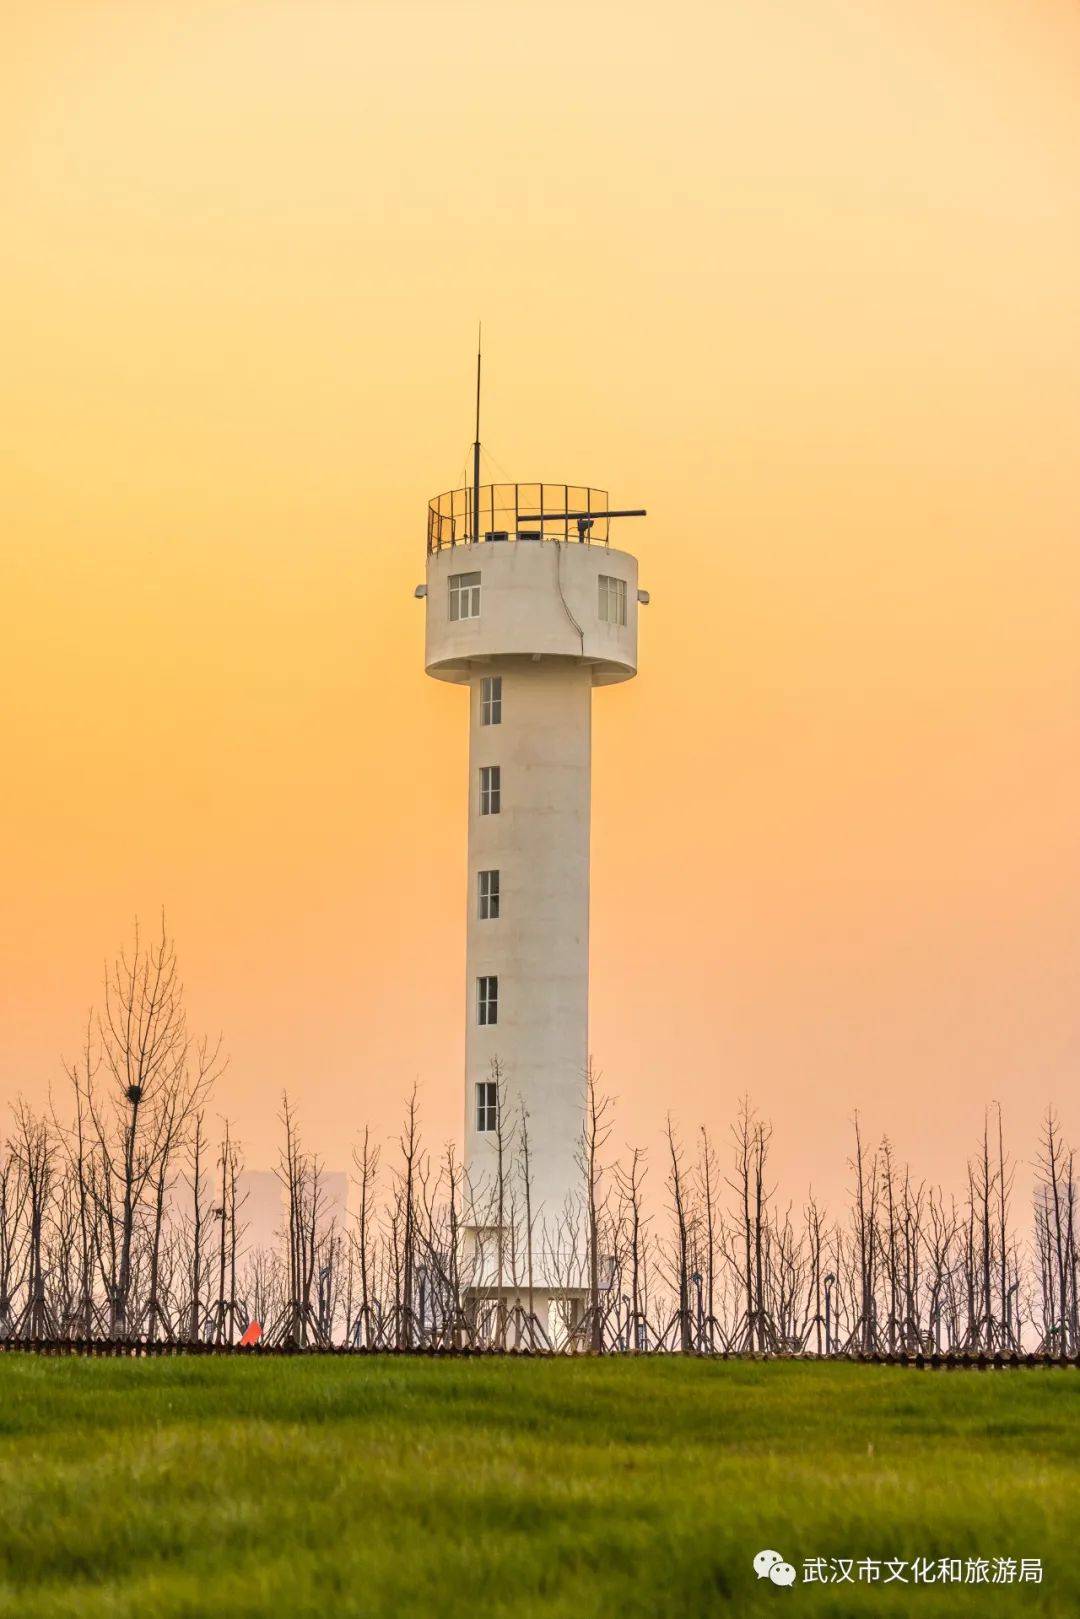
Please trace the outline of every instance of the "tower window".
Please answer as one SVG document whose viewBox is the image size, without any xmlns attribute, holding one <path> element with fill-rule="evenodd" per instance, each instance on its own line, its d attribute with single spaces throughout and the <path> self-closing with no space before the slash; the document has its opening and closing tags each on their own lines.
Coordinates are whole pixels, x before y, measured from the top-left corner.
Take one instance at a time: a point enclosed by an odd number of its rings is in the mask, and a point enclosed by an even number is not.
<svg viewBox="0 0 1080 1619">
<path fill-rule="evenodd" d="M 481 704 L 480 723 L 484 726 L 501 724 L 502 676 L 483 677 L 481 684 Z"/>
<path fill-rule="evenodd" d="M 482 976 L 477 979 L 477 1000 L 478 1022 L 481 1026 L 498 1024 L 498 980 L 496 976 Z"/>
<path fill-rule="evenodd" d="M 478 919 L 498 919 L 500 912 L 500 871 L 496 870 L 481 870 L 478 874 Z"/>
<path fill-rule="evenodd" d="M 625 626 L 627 622 L 627 589 L 625 580 L 611 576 L 600 575 L 598 580 L 599 592 L 599 617 L 602 622 Z"/>
<path fill-rule="evenodd" d="M 496 1131 L 498 1122 L 497 1109 L 498 1105 L 497 1092 L 497 1081 L 483 1081 L 476 1084 L 476 1127 L 478 1132 Z"/>
<path fill-rule="evenodd" d="M 454 621 L 480 617 L 481 583 L 481 575 L 479 571 L 449 576 L 449 619 Z"/>
<path fill-rule="evenodd" d="M 501 799 L 501 767 L 496 765 L 480 767 L 480 790 L 479 811 L 481 815 L 492 815 L 500 813 Z"/>
</svg>

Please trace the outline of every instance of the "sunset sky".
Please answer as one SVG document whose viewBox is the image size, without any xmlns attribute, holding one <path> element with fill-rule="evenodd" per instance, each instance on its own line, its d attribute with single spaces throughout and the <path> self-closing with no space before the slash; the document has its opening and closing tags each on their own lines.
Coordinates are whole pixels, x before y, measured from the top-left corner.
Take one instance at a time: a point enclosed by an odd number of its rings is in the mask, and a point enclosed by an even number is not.
<svg viewBox="0 0 1080 1619">
<path fill-rule="evenodd" d="M 8 9 L 0 71 L 0 546 L 0 680 L 5 699 L 0 807 L 0 1100 L 43 1099 L 77 1045 L 108 954 L 166 907 L 197 1027 L 222 1031 L 232 1062 L 214 1110 L 232 1115 L 253 1167 L 271 1163 L 281 1088 L 294 1093 L 310 1141 L 338 1168 L 365 1118 L 385 1137 L 416 1077 L 433 1148 L 461 1127 L 467 710 L 461 692 L 423 676 L 425 501 L 463 481 L 477 319 L 485 328 L 484 476 L 590 482 L 650 516 L 625 530 L 650 593 L 637 681 L 595 695 L 591 1048 L 620 1104 L 619 1136 L 653 1143 L 665 1112 L 723 1131 L 744 1089 L 775 1122 L 775 1163 L 791 1196 L 842 1188 L 852 1110 L 933 1179 L 956 1185 L 987 1101 L 1001 1099 L 1017 1154 L 1028 1159 L 1048 1100 L 1080 1136 L 1080 95 L 1080 11 L 1065 0 L 788 0 L 520 5 L 312 0 L 36 0 Z"/>
</svg>

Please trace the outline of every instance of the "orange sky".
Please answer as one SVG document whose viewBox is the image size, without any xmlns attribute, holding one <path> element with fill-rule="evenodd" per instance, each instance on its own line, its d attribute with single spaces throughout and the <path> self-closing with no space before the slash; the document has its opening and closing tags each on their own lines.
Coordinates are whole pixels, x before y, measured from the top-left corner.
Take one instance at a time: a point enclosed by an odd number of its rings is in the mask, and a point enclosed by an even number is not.
<svg viewBox="0 0 1080 1619">
<path fill-rule="evenodd" d="M 220 1093 L 256 1164 L 270 1161 L 279 1089 L 296 1091 L 311 1140 L 339 1165 L 363 1117 L 384 1132 L 417 1075 L 433 1142 L 458 1127 L 461 1087 L 466 717 L 461 694 L 422 675 L 423 530 L 427 496 L 458 483 L 471 430 L 470 351 L 478 315 L 485 320 L 487 473 L 594 483 L 651 513 L 631 533 L 654 602 L 643 619 L 640 680 L 595 698 L 592 1046 L 622 1104 L 621 1130 L 648 1140 L 667 1106 L 722 1127 L 745 1087 L 776 1121 L 776 1163 L 797 1198 L 808 1180 L 839 1187 L 853 1106 L 933 1177 L 954 1178 L 988 1099 L 1000 1097 L 1025 1155 L 1047 1098 L 1080 1133 L 1080 596 L 1076 432 L 1080 411 L 1080 15 L 1068 0 L 773 0 L 528 6 L 334 0 L 34 0 L 8 11 L 0 79 L 1 686 L 4 692 L 0 1098 L 43 1097 L 132 918 L 168 907 L 198 1023 L 223 1028 L 233 1067 Z"/>
</svg>

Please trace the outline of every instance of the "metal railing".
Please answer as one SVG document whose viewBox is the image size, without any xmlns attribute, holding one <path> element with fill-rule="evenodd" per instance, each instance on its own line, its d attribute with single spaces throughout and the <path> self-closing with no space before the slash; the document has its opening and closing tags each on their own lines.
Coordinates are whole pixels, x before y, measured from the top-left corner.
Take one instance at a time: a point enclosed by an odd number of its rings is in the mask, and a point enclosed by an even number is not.
<svg viewBox="0 0 1080 1619">
<path fill-rule="evenodd" d="M 427 552 L 477 541 L 486 542 L 556 540 L 608 544 L 610 519 L 605 515 L 609 508 L 608 492 L 586 486 L 545 483 L 503 483 L 480 485 L 474 513 L 474 488 L 462 487 L 434 497 L 428 505 Z"/>
</svg>

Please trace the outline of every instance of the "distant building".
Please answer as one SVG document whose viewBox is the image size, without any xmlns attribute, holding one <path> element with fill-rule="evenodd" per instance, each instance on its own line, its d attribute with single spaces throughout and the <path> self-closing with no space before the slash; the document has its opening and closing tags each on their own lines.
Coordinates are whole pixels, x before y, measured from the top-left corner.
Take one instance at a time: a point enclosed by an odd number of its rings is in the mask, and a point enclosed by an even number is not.
<svg viewBox="0 0 1080 1619">
<path fill-rule="evenodd" d="M 247 1250 L 277 1248 L 283 1239 L 287 1215 L 287 1206 L 283 1186 L 275 1171 L 245 1170 L 238 1178 L 238 1227 L 247 1227 L 242 1241 Z M 320 1235 L 334 1223 L 339 1233 L 344 1233 L 348 1212 L 349 1177 L 345 1171 L 322 1171 L 320 1178 Z"/>
<path fill-rule="evenodd" d="M 343 1235 L 346 1227 L 348 1212 L 349 1178 L 345 1171 L 324 1171 L 320 1178 L 321 1207 L 319 1224 L 322 1231 L 326 1231 L 333 1222 L 339 1235 Z"/>
<path fill-rule="evenodd" d="M 237 1185 L 237 1229 L 247 1226 L 242 1242 L 247 1249 L 273 1249 L 279 1244 L 283 1231 L 286 1213 L 282 1185 L 274 1171 L 246 1170 L 239 1175 Z"/>
</svg>

